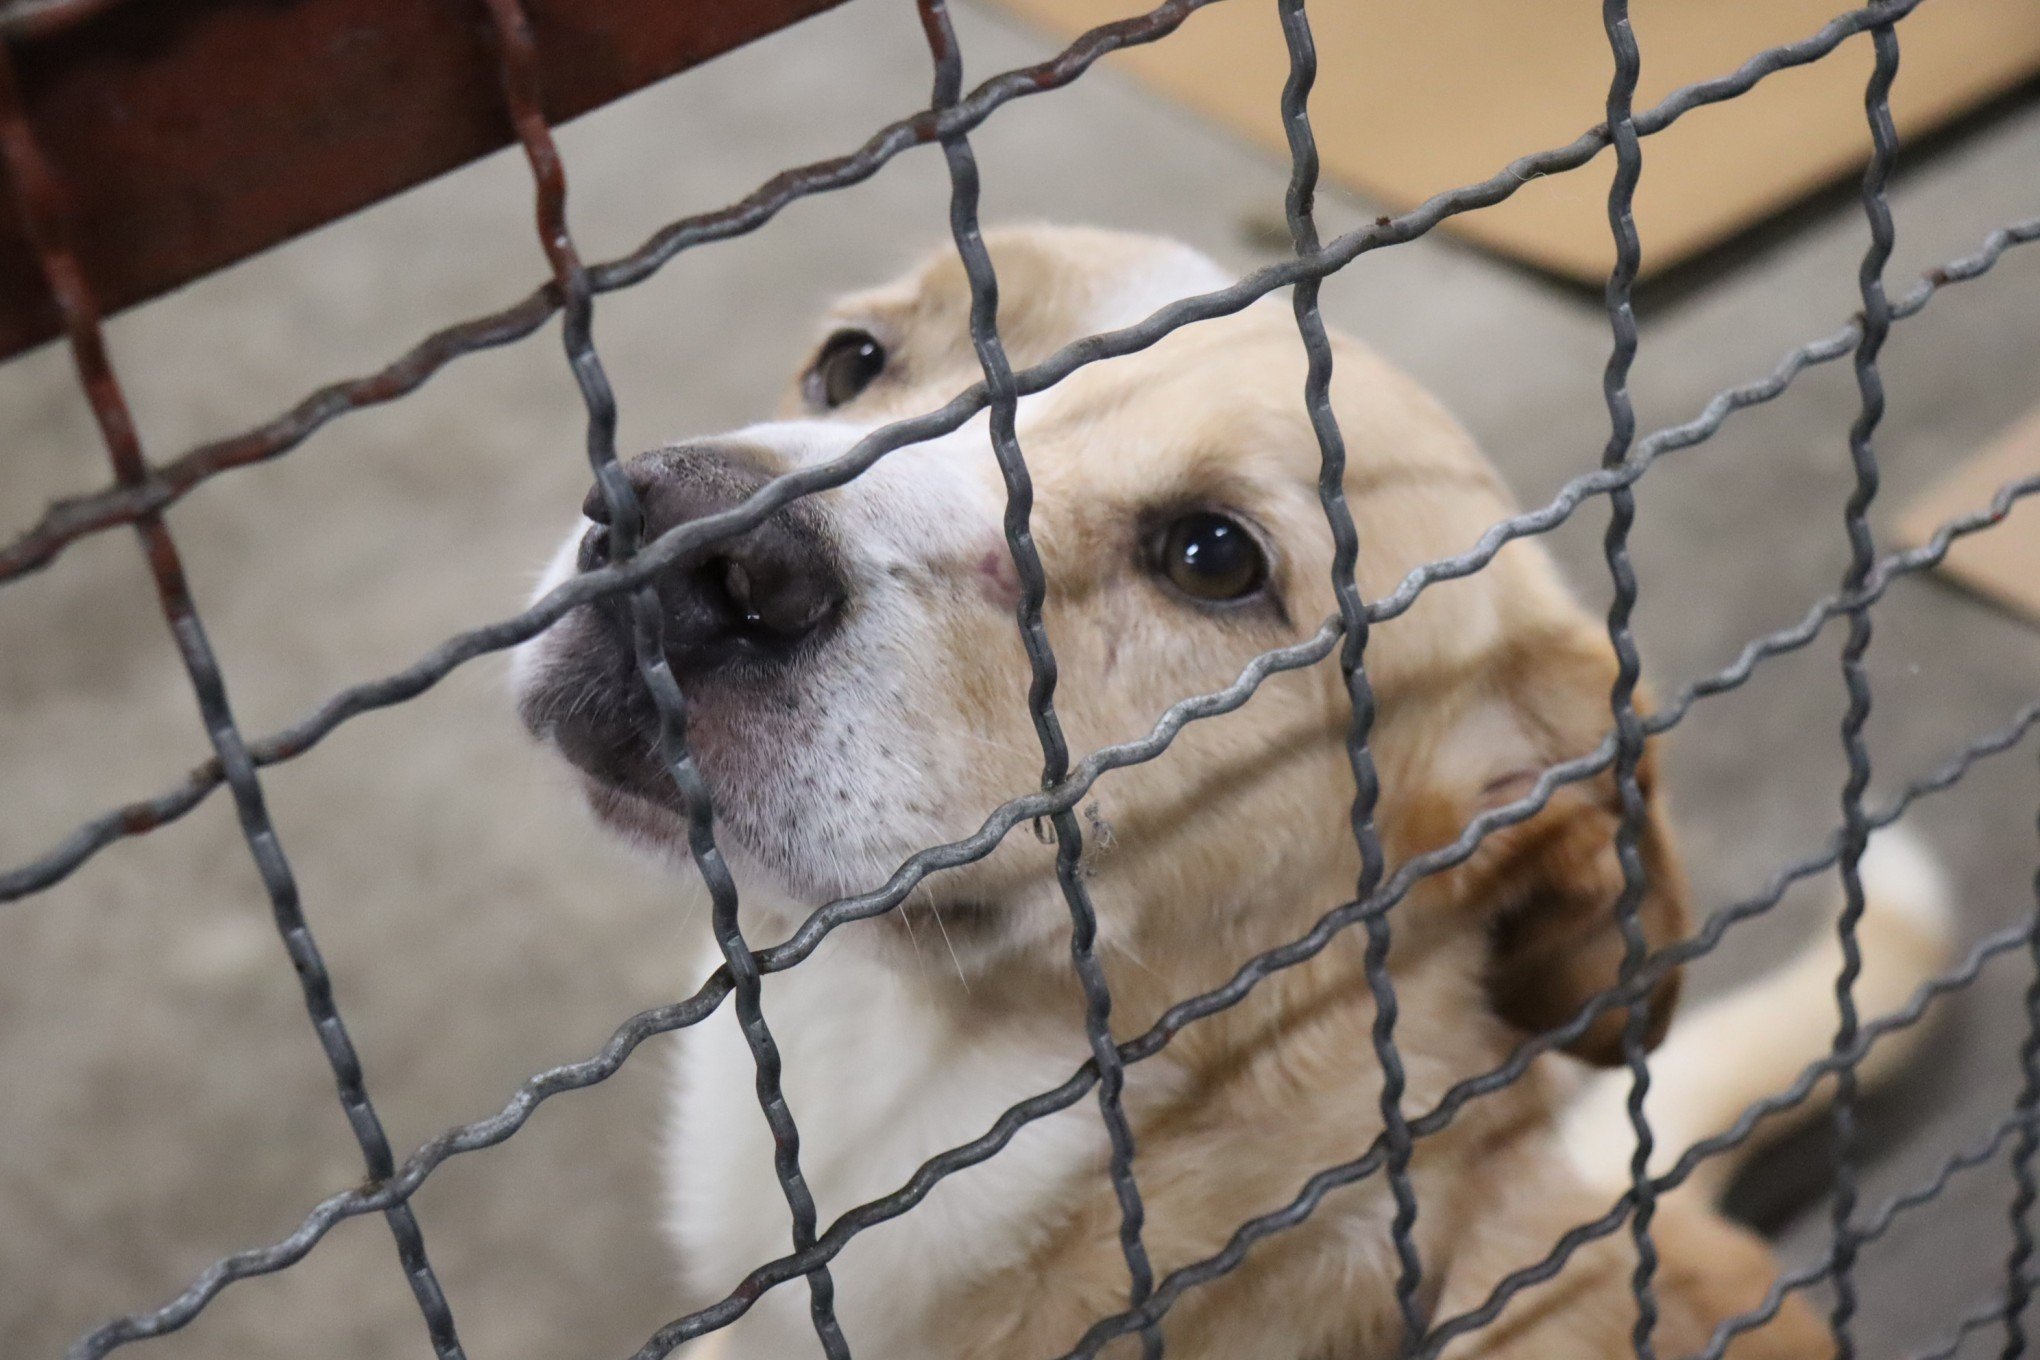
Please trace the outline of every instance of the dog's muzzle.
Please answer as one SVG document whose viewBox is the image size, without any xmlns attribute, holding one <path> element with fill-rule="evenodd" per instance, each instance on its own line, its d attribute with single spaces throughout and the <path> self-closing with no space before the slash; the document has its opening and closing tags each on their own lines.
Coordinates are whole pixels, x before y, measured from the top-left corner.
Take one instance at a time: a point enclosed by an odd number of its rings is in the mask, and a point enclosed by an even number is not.
<svg viewBox="0 0 2040 1360">
<path fill-rule="evenodd" d="M 664 658 L 691 702 L 715 703 L 721 691 L 769 692 L 836 627 L 849 601 L 843 572 L 818 507 L 799 500 L 742 534 L 687 553 L 653 577 Z M 668 803 L 670 788 L 656 756 L 657 711 L 639 673 L 630 591 L 579 608 L 556 626 L 545 642 L 545 659 L 519 703 L 525 723 L 584 773 L 605 786 Z M 642 541 L 648 543 L 672 529 L 734 508 L 765 484 L 771 474 L 757 455 L 737 444 L 704 443 L 662 449 L 640 455 L 623 465 L 642 514 Z M 590 492 L 582 511 L 592 524 L 580 543 L 576 567 L 585 573 L 611 561 L 611 516 L 599 486 Z"/>
</svg>

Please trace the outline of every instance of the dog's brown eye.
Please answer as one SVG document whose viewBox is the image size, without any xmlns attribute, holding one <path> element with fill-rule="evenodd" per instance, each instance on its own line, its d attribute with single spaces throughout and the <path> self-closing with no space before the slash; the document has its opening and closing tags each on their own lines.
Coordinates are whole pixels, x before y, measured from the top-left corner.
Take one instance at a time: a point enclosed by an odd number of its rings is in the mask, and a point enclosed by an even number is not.
<svg viewBox="0 0 2040 1360">
<path fill-rule="evenodd" d="M 840 407 L 862 393 L 884 370 L 887 356 L 884 348 L 874 336 L 862 330 L 844 330 L 836 333 L 826 342 L 809 375 L 807 385 L 810 400 L 828 410 Z"/>
<path fill-rule="evenodd" d="M 1267 581 L 1267 559 L 1253 535 L 1235 520 L 1211 512 L 1188 513 L 1169 524 L 1161 541 L 1158 567 L 1172 584 L 1195 599 L 1214 602 L 1239 600 L 1257 592 Z"/>
</svg>

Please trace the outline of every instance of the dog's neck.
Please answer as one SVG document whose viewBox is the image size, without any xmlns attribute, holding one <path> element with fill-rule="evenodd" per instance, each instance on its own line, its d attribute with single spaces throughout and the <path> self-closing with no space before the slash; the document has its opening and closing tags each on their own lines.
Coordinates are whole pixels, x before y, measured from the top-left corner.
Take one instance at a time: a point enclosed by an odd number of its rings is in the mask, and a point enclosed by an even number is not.
<svg viewBox="0 0 2040 1360">
<path fill-rule="evenodd" d="M 804 1168 L 824 1221 L 904 1185 L 927 1158 L 987 1133 L 1010 1105 L 1066 1084 L 1089 1058 L 1085 997 L 1063 955 L 1045 949 L 963 979 L 934 951 L 902 951 L 871 923 L 845 928 L 796 968 L 766 979 L 765 1008 L 784 1055 L 788 1104 L 802 1120 Z M 1361 1153 L 1382 1126 L 1364 931 L 1357 925 L 1337 934 L 1311 959 L 1263 976 L 1238 1002 L 1182 1025 L 1159 1051 L 1128 1067 L 1123 1105 L 1134 1135 L 1160 1267 L 1204 1249 L 1184 1180 L 1199 1166 L 1237 1164 L 1226 1198 L 1234 1219 L 1280 1205 L 1312 1170 Z M 996 1157 L 938 1184 L 924 1208 L 859 1236 L 836 1263 L 839 1303 L 881 1352 L 911 1358 L 955 1355 L 939 1320 L 969 1313 L 971 1292 L 987 1281 L 1041 1275 L 1081 1279 L 1125 1269 L 1067 1258 L 1117 1234 L 1088 1220 L 1118 1213 L 1103 1175 L 1108 1145 L 1092 1092 L 1023 1130 Z M 675 1153 L 676 1232 L 703 1303 L 721 1295 L 744 1269 L 785 1251 L 783 1220 L 760 1207 L 775 1203 L 771 1139 L 757 1113 L 750 1053 L 730 1017 L 722 1013 L 688 1035 Z M 1425 1061 L 1410 1065 L 1409 1111 L 1428 1110 L 1451 1082 L 1490 1068 L 1503 1057 L 1510 1037 L 1487 1017 L 1481 993 L 1484 944 L 1470 924 L 1452 930 L 1421 924 L 1449 913 L 1398 913 L 1389 973 L 1404 998 L 1400 1032 Z M 1229 951 L 1120 953 L 1108 946 L 1099 955 L 1112 991 L 1112 1034 L 1121 1044 L 1148 1032 L 1171 1005 L 1229 981 L 1206 971 Z M 1353 888 L 1329 877 L 1318 889 L 1262 904 L 1240 957 L 1298 937 Z M 798 1352 L 807 1320 L 793 1293 L 776 1290 L 745 1330 L 761 1355 Z M 1472 1113 L 1426 1164 L 1443 1168 L 1523 1102 L 1516 1090 Z M 1450 1183 L 1428 1192 L 1439 1225 L 1452 1216 Z"/>
<path fill-rule="evenodd" d="M 1365 922 L 1353 909 L 1358 867 L 1335 855 L 1327 866 L 1270 880 L 1251 902 L 1182 904 L 1183 915 L 1213 922 L 1208 931 L 1167 930 L 1133 941 L 1114 941 L 1109 930 L 1093 954 L 1110 995 L 1110 1029 L 1122 1045 L 1164 1025 L 1175 1062 L 1192 1066 L 1224 1065 L 1232 1049 L 1260 1047 L 1280 1037 L 1269 1026 L 1351 1024 L 1370 1031 L 1374 1012 Z M 1048 1017 L 1065 1017 L 1079 1036 L 1091 1006 L 1066 944 L 1039 944 L 982 970 L 955 966 L 935 931 L 923 924 L 915 940 L 863 945 L 873 965 L 893 972 L 904 995 L 912 996 L 947 1032 L 988 1036 L 1014 1029 L 1039 1033 Z M 1486 1008 L 1476 993 L 1487 950 L 1485 931 L 1470 914 L 1424 898 L 1428 890 L 1420 884 L 1415 896 L 1385 912 L 1391 944 L 1384 961 L 1388 986 L 1400 974 L 1416 970 L 1460 976 L 1469 1012 Z M 1194 1021 L 1174 1008 L 1243 979 L 1253 1004 L 1198 1007 Z M 1292 948 L 1308 938 L 1317 946 L 1305 956 Z M 1341 918 L 1328 930 L 1325 919 L 1336 911 Z M 1099 893 L 1101 909 L 1110 908 L 1109 894 Z M 1210 934 L 1226 937 L 1215 947 Z"/>
</svg>

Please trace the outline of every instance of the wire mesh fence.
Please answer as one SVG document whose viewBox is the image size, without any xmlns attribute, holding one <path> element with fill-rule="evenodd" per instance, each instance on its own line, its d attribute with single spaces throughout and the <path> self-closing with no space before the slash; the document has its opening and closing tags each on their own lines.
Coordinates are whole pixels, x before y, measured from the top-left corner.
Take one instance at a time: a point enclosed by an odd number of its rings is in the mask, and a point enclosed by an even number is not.
<svg viewBox="0 0 2040 1360">
<path fill-rule="evenodd" d="M 1856 1256 L 1962 1173 L 2010 1153 L 2015 1189 L 2004 1293 L 1957 1322 L 1942 1355 L 1985 1327 L 2003 1328 L 2007 1355 L 2024 1353 L 2040 1128 L 2040 980 L 2029 993 L 2018 1106 L 1916 1188 L 1866 1212 L 1858 1185 L 1855 1072 L 1864 1054 L 2007 952 L 2040 956 L 2040 919 L 1985 937 L 1901 1011 L 1864 1023 L 1855 1010 L 1867 837 L 2040 726 L 2040 697 L 1879 807 L 1868 804 L 1871 610 L 1897 579 L 1934 567 L 1956 539 L 1997 526 L 2040 478 L 2019 479 L 1915 550 L 1883 553 L 1870 531 L 1883 397 L 1878 358 L 1891 328 L 2040 235 L 2040 216 L 2012 223 L 1902 289 L 1885 279 L 1894 236 L 1885 190 L 1898 146 L 1889 111 L 1905 19 L 1922 0 L 1874 3 L 1643 110 L 1634 107 L 1640 56 L 1624 0 L 1603 0 L 1612 75 L 1603 124 L 1408 211 L 1322 241 L 1313 211 L 1319 171 L 1308 106 L 1318 69 L 1304 0 L 1277 0 L 1291 65 L 1280 108 L 1292 155 L 1288 259 L 1015 369 L 999 331 L 999 278 L 980 234 L 973 132 L 1009 101 L 1069 85 L 1111 50 L 1163 40 L 1208 0 L 1177 0 L 1085 34 L 1054 59 L 963 89 L 962 54 L 944 0 L 917 0 L 933 68 L 930 106 L 881 130 L 853 154 L 787 171 L 729 208 L 673 223 L 626 257 L 588 265 L 566 226 L 566 174 L 542 109 L 543 57 L 518 0 L 487 0 L 506 109 L 529 163 L 549 282 L 509 309 L 443 329 L 379 371 L 317 391 L 270 423 L 150 464 L 103 342 L 100 313 L 71 241 L 62 177 L 40 147 L 0 44 L 0 149 L 102 435 L 114 478 L 102 492 L 60 503 L 0 552 L 0 585 L 42 568 L 84 538 L 128 525 L 138 533 L 214 756 L 177 786 L 84 823 L 38 858 L 0 870 L 0 903 L 47 890 L 107 848 L 180 819 L 224 787 L 232 801 L 362 1158 L 364 1183 L 319 1202 L 286 1238 L 221 1258 L 165 1304 L 119 1317 L 78 1340 L 71 1355 L 92 1358 L 185 1327 L 234 1282 L 290 1268 L 345 1218 L 382 1214 L 436 1354 L 465 1354 L 410 1200 L 447 1160 L 510 1139 L 543 1101 L 608 1080 L 648 1038 L 694 1025 L 729 1004 L 749 1045 L 791 1230 L 791 1251 L 756 1266 L 728 1296 L 661 1327 L 636 1354 L 648 1360 L 730 1325 L 771 1288 L 805 1288 L 822 1353 L 846 1358 L 856 1342 L 837 1321 L 830 1264 L 860 1231 L 913 1211 L 942 1180 L 998 1156 L 1025 1126 L 1092 1099 L 1106 1130 L 1127 1285 L 1124 1309 L 1097 1321 L 1068 1354 L 1089 1357 L 1126 1336 L 1160 1356 L 1163 1320 L 1187 1293 L 1238 1268 L 1257 1244 L 1302 1224 L 1334 1190 L 1377 1176 L 1389 1187 L 1402 1354 L 1429 1357 L 1492 1322 L 1517 1294 L 1557 1275 L 1586 1243 L 1625 1232 L 1636 1250 L 1634 1352 L 1654 1356 L 1656 1201 L 1829 1078 L 1835 1083 L 1832 1250 L 1779 1280 L 1759 1307 L 1721 1326 L 1705 1354 L 1713 1358 L 1776 1314 L 1788 1294 L 1827 1286 L 1837 1353 L 1853 1354 Z M 662 761 L 682 797 L 723 963 L 690 998 L 630 1017 L 595 1056 L 533 1076 L 491 1117 L 452 1129 L 399 1160 L 370 1096 L 263 791 L 263 769 L 301 757 L 353 718 L 418 697 L 467 662 L 529 640 L 583 604 L 623 600 L 634 625 L 640 679 L 658 709 Z M 686 745 L 687 698 L 667 663 L 655 576 L 807 496 L 850 482 L 892 452 L 955 430 L 985 412 L 1002 478 L 1042 775 L 959 840 L 921 849 L 875 889 L 826 904 L 781 943 L 759 949 L 739 929 L 737 887 L 720 855 L 711 794 Z M 607 511 L 609 557 L 517 614 L 452 636 L 408 668 L 340 691 L 291 727 L 252 737 L 237 722 L 163 512 L 212 478 L 282 456 L 338 417 L 403 397 L 457 358 L 532 335 L 555 314 L 586 411 L 587 458 Z M 1042 618 L 1050 584 L 1029 530 L 1034 487 L 1016 424 L 1019 402 L 1092 365 L 1286 289 L 1309 363 L 1302 399 L 1318 444 L 1336 611 L 1302 642 L 1260 654 L 1225 688 L 1176 700 L 1144 738 L 1074 753 L 1055 710 L 1056 661 Z M 735 506 L 651 536 L 616 449 L 616 402 L 591 335 L 597 296 L 640 283 L 684 251 L 755 230 L 792 201 L 863 181 L 910 147 L 933 143 L 947 158 L 952 241 L 971 288 L 970 334 L 983 378 L 934 411 L 879 427 L 840 457 L 774 479 Z M 1495 524 L 1464 552 L 1415 569 L 1392 592 L 1365 600 L 1356 581 L 1359 540 L 1343 488 L 1345 445 L 1330 400 L 1333 355 L 1319 307 L 1320 282 L 1366 253 L 1418 238 L 1449 217 L 1503 201 L 1533 177 L 1576 169 L 1612 149 L 1605 442 L 1599 467 L 1571 480 L 1545 505 Z M 899 1188 L 823 1223 L 801 1168 L 801 1142 L 762 998 L 764 976 L 799 966 L 841 927 L 894 912 L 929 875 L 986 858 L 1017 826 L 1051 825 L 1091 1056 L 1059 1085 L 1012 1106 L 979 1136 L 931 1158 Z M 1080 801 L 1110 771 L 1161 758 L 1185 727 L 1239 710 L 1272 675 L 1336 663 L 1350 698 L 1351 829 L 1362 870 L 1350 896 L 1298 938 L 1241 962 L 1225 984 L 1176 1002 L 1143 1034 L 1118 1040 L 1086 877 Z M 1735 98 L 1779 72 L 1817 60 L 1866 33 L 1877 57 L 1864 99 L 1871 156 L 1860 199 L 1869 232 L 1855 320 L 1785 355 L 1770 373 L 1720 393 L 1688 422 L 1639 436 L 1628 378 L 1640 344 L 1631 299 L 1642 247 L 1631 210 L 1649 139 L 1701 106 Z M 1473 818 L 1447 846 L 1390 865 L 1378 834 L 1367 639 L 1435 585 L 1483 570 L 1510 541 L 1547 533 L 1606 498 L 1607 639 L 1620 665 L 1604 738 L 1594 750 L 1540 772 L 1528 792 Z M 1358 927 L 1375 1005 L 1382 1133 L 1356 1158 L 1318 1170 L 1286 1204 L 1240 1224 L 1219 1252 L 1158 1275 L 1145 1247 L 1139 1156 L 1122 1097 L 1128 1069 Z M 1848 439 L 1855 479 L 1842 516 L 1851 556 L 1845 577 L 1794 625 L 1750 641 L 1734 662 L 1642 712 L 1629 546 L 1636 484 L 1662 456 L 1704 443 L 1740 410 L 1778 398 L 1807 368 L 1850 359 L 1860 402 Z M 1424 1110 L 1407 1109 L 1389 950 L 1396 908 L 1420 881 L 1467 863 L 1495 833 L 1530 820 L 1563 788 L 1607 773 L 1621 795 L 1618 984 Z M 1637 920 L 1645 886 L 1639 768 L 1647 740 L 1677 727 L 1699 701 L 1741 687 L 1765 660 L 1806 647 L 1842 620 L 1845 781 L 1836 830 L 1820 850 L 1779 870 L 1762 892 L 1715 912 L 1688 938 L 1653 952 Z M 1630 1192 L 1456 1316 L 1427 1314 L 1409 1169 L 1417 1148 L 1474 1103 L 1618 1012 L 1635 1142 Z M 1670 971 L 1713 950 L 1733 925 L 1771 910 L 1791 883 L 1833 870 L 1845 888 L 1832 1052 L 1726 1130 L 1653 1173 L 1644 1000 Z M 92 0 L 16 2 L 0 34 L 94 8 Z"/>
</svg>

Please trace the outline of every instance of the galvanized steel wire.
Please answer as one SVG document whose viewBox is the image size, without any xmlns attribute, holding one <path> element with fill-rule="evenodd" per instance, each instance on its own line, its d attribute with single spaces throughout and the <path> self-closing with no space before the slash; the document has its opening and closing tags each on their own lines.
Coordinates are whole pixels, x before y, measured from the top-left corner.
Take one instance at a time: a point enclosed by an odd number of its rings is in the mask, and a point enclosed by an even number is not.
<svg viewBox="0 0 2040 1360">
<path fill-rule="evenodd" d="M 728 1000 L 755 1066 L 791 1228 L 791 1251 L 759 1265 L 725 1298 L 662 1327 L 635 1355 L 644 1360 L 730 1324 L 770 1289 L 804 1277 L 819 1346 L 831 1360 L 848 1360 L 829 1263 L 858 1232 L 911 1211 L 946 1177 L 995 1157 L 1026 1125 L 1096 1095 L 1128 1276 L 1127 1307 L 1086 1332 L 1071 1358 L 1137 1334 L 1148 1360 L 1161 1360 L 1163 1319 L 1185 1293 L 1238 1267 L 1257 1243 L 1306 1221 L 1332 1190 L 1380 1174 L 1389 1186 L 1402 1356 L 1435 1357 L 1583 1247 L 1627 1225 L 1637 1251 L 1633 1342 L 1639 1360 L 1655 1359 L 1653 1207 L 1705 1159 L 1741 1145 L 1763 1121 L 1837 1082 L 1834 1244 L 1824 1261 L 1784 1276 L 1758 1308 L 1721 1326 L 1705 1359 L 1762 1324 L 1792 1291 L 1829 1284 L 1841 1356 L 1852 1354 L 1853 1270 L 1861 1247 L 2009 1144 L 2015 1185 L 2005 1293 L 1960 1320 L 1942 1355 L 2001 1320 L 2009 1357 L 2025 1348 L 2040 1147 L 2040 980 L 2029 988 L 2018 1105 L 1977 1145 L 1868 1216 L 1860 1214 L 1854 1150 L 1855 1068 L 1873 1043 L 1920 1020 L 1934 1000 L 1971 984 L 1989 961 L 2021 948 L 2040 979 L 2040 877 L 2033 919 L 1979 941 L 1906 1007 L 1865 1025 L 1852 1000 L 1861 952 L 1859 862 L 1869 835 L 1981 762 L 2018 746 L 2040 721 L 2040 699 L 2009 715 L 1879 809 L 1867 806 L 1870 609 L 1900 577 L 1931 568 L 1962 538 L 2000 523 L 2040 476 L 2006 485 L 1924 545 L 1880 557 L 1866 518 L 1877 488 L 1880 352 L 1892 325 L 1919 312 L 1943 287 L 1986 274 L 2013 247 L 2040 239 L 2040 216 L 1995 231 L 1892 301 L 1883 279 L 1894 239 L 1886 189 L 1897 145 L 1889 98 L 1899 65 L 1898 24 L 1921 0 L 1884 0 L 1842 14 L 1808 37 L 1634 110 L 1640 57 L 1624 0 L 1603 0 L 1612 65 L 1605 122 L 1489 177 L 1323 243 L 1314 210 L 1320 170 L 1308 101 L 1319 69 L 1304 0 L 1275 0 L 1291 63 L 1280 110 L 1290 149 L 1289 258 L 1132 325 L 1075 341 L 1027 370 L 1012 367 L 998 329 L 998 277 L 978 228 L 979 172 L 969 135 L 1020 96 L 1068 86 L 1108 52 L 1165 38 L 1206 2 L 1175 0 L 1088 33 L 1047 62 L 994 76 L 967 93 L 946 0 L 917 0 L 935 75 L 928 109 L 891 124 L 850 154 L 787 171 L 727 208 L 670 224 L 633 253 L 587 266 L 565 218 L 567 179 L 542 108 L 543 59 L 519 0 L 486 0 L 507 111 L 531 168 L 540 241 L 553 276 L 512 308 L 437 332 L 380 371 L 322 389 L 258 428 L 148 464 L 106 350 L 89 282 L 70 248 L 60 175 L 45 157 L 14 88 L 6 42 L 103 6 L 105 0 L 17 0 L 0 8 L 0 140 L 19 212 L 57 299 L 84 389 L 98 418 L 113 481 L 103 491 L 53 505 L 26 534 L 0 548 L 0 584 L 43 568 L 75 541 L 131 525 L 139 535 L 214 755 L 178 785 L 89 821 L 37 859 L 0 871 L 0 904 L 28 897 L 62 881 L 98 853 L 176 821 L 224 786 L 232 798 L 369 1178 L 325 1200 L 276 1243 L 223 1257 L 163 1305 L 116 1319 L 78 1340 L 82 1360 L 185 1327 L 233 1282 L 289 1268 L 341 1220 L 379 1212 L 387 1221 L 435 1353 L 464 1354 L 410 1198 L 447 1160 L 511 1138 L 544 1100 L 607 1080 L 650 1037 L 699 1023 Z M 532 638 L 572 609 L 606 595 L 626 597 L 640 674 L 660 716 L 660 753 L 684 807 L 723 962 L 690 998 L 626 1020 L 598 1054 L 529 1079 L 494 1116 L 447 1131 L 398 1164 L 368 1092 L 261 785 L 260 770 L 302 757 L 344 722 L 407 701 L 474 658 Z M 765 519 L 799 497 L 844 484 L 895 450 L 957 429 L 981 410 L 1007 490 L 1006 535 L 1021 586 L 1015 621 L 1031 667 L 1028 709 L 1042 755 L 1040 786 L 1011 798 L 960 841 L 928 847 L 901 864 L 886 883 L 816 910 L 787 940 L 759 948 L 738 925 L 737 891 L 715 843 L 714 809 L 686 743 L 687 700 L 666 660 L 653 574 Z M 296 725 L 250 740 L 236 721 L 162 511 L 219 475 L 285 455 L 334 419 L 411 393 L 458 357 L 528 337 L 555 313 L 586 412 L 587 459 L 610 515 L 610 559 L 513 616 L 452 637 L 402 672 L 345 687 Z M 1288 287 L 1308 366 L 1302 397 L 1319 449 L 1337 609 L 1308 639 L 1256 657 L 1230 686 L 1174 701 L 1146 737 L 1073 757 L 1055 710 L 1056 660 L 1041 621 L 1048 581 L 1030 532 L 1033 485 L 1015 425 L 1018 402 L 1087 366 Z M 950 232 L 972 292 L 971 336 L 983 377 L 935 411 L 875 430 L 845 455 L 774 480 L 729 510 L 644 538 L 643 517 L 617 458 L 615 399 L 591 337 L 595 296 L 647 279 L 680 252 L 757 229 L 794 200 L 863 181 L 915 145 L 937 145 L 951 181 Z M 1599 463 L 1543 506 L 1495 524 L 1464 552 L 1415 569 L 1385 596 L 1362 600 L 1355 569 L 1361 547 L 1344 491 L 1346 449 L 1329 398 L 1334 359 L 1319 307 L 1321 281 L 1365 253 L 1420 237 L 1448 217 L 1505 200 L 1530 178 L 1582 166 L 1614 147 L 1608 217 L 1616 255 L 1605 298 L 1613 343 L 1603 382 L 1610 432 Z M 833 930 L 899 909 L 928 874 L 987 857 L 1018 824 L 1045 821 L 1052 831 L 1091 1056 L 1057 1087 L 1010 1107 L 983 1134 L 927 1160 L 901 1187 L 821 1225 L 800 1166 L 800 1138 L 763 1004 L 764 975 L 797 966 Z M 1248 703 L 1269 676 L 1337 659 L 1352 707 L 1346 745 L 1355 791 L 1349 817 L 1362 868 L 1351 900 L 1331 908 L 1308 933 L 1241 963 L 1228 982 L 1171 1006 L 1146 1032 L 1122 1043 L 1097 949 L 1097 912 L 1084 881 L 1082 827 L 1074 809 L 1094 784 L 1119 768 L 1159 758 L 1189 723 L 1218 719 Z M 1777 72 L 1818 60 L 1857 33 L 1870 33 L 1877 61 L 1865 91 L 1872 152 L 1861 203 L 1870 229 L 1856 320 L 1785 355 L 1769 374 L 1716 395 L 1696 418 L 1638 439 L 1628 374 L 1638 352 L 1632 297 L 1641 251 L 1633 210 L 1644 141 L 1695 108 L 1737 97 Z M 1432 585 L 1480 571 L 1509 541 L 1550 531 L 1605 496 L 1612 512 L 1603 545 L 1614 598 L 1606 623 L 1619 672 L 1610 695 L 1610 732 L 1594 749 L 1551 767 L 1522 796 L 1473 818 L 1451 844 L 1389 867 L 1375 825 L 1369 630 L 1405 612 Z M 1357 925 L 1365 936 L 1383 1131 L 1353 1160 L 1322 1169 L 1288 1203 L 1241 1224 L 1221 1250 L 1157 1278 L 1144 1243 L 1137 1145 L 1122 1100 L 1127 1069 L 1157 1054 L 1188 1026 L 1237 1003 Z M 1636 702 L 1641 669 L 1631 618 L 1640 593 L 1629 549 L 1637 485 L 1658 457 L 1711 439 L 1735 412 L 1779 398 L 1807 368 L 1851 355 L 1860 395 L 1849 439 L 1854 484 L 1844 515 L 1851 560 L 1839 590 L 1646 715 Z M 1564 785 L 1612 774 L 1621 807 L 1616 911 L 1625 949 L 1616 984 L 1488 1072 L 1455 1084 L 1429 1111 L 1404 1109 L 1405 1077 L 1389 959 L 1392 908 L 1425 878 L 1464 863 L 1497 831 L 1532 818 Z M 1842 737 L 1848 772 L 1840 825 L 1824 846 L 1779 870 L 1760 892 L 1713 913 L 1691 937 L 1652 952 L 1638 920 L 1647 887 L 1641 766 L 1647 739 L 1670 730 L 1702 699 L 1738 688 L 1762 661 L 1809 645 L 1836 617 L 1847 620 Z M 1630 1077 L 1631 1190 L 1457 1317 L 1429 1318 L 1409 1173 L 1418 1144 L 1618 1008 Z M 1833 1050 L 1785 1090 L 1754 1104 L 1730 1130 L 1685 1150 L 1668 1172 L 1651 1173 L 1644 1050 L 1651 989 L 1772 905 L 1792 883 L 1834 869 L 1845 886 Z"/>
</svg>

